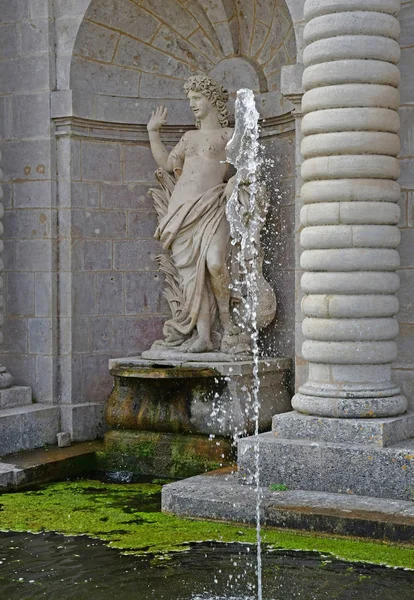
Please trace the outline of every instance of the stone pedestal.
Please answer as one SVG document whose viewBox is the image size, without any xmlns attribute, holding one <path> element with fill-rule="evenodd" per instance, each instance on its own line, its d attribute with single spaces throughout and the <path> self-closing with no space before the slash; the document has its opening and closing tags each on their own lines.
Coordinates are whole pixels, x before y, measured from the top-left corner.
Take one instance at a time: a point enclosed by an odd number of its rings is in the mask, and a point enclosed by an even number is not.
<svg viewBox="0 0 414 600">
<path fill-rule="evenodd" d="M 284 483 L 289 490 L 303 490 L 405 500 L 411 500 L 414 487 L 414 414 L 394 418 L 380 419 L 351 419 L 344 421 L 337 419 L 311 417 L 292 412 L 274 417 L 272 432 L 259 435 L 260 469 L 260 480 L 263 487 L 276 483 Z M 255 470 L 254 437 L 238 441 L 238 463 L 240 480 L 246 483 L 253 481 Z"/>
<path fill-rule="evenodd" d="M 106 421 L 110 430 L 105 436 L 105 448 L 107 456 L 107 469 L 161 477 L 183 477 L 220 467 L 233 459 L 233 439 L 254 432 L 254 414 L 252 397 L 253 363 L 248 360 L 237 362 L 201 362 L 153 361 L 140 358 L 125 358 L 110 360 L 110 371 L 116 381 L 106 406 Z M 270 427 L 273 414 L 290 410 L 290 359 L 264 359 L 259 362 L 259 371 L 261 379 L 260 394 L 262 405 L 259 427 L 263 431 Z"/>
</svg>

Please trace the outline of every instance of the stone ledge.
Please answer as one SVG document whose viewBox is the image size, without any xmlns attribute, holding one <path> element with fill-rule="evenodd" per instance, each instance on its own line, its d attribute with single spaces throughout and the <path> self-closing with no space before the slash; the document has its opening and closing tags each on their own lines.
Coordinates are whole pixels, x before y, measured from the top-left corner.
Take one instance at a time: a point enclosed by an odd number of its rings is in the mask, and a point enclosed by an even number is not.
<svg viewBox="0 0 414 600">
<path fill-rule="evenodd" d="M 279 439 L 303 439 L 315 441 L 374 445 L 380 447 L 387 447 L 404 440 L 414 437 L 414 413 L 410 413 L 397 417 L 388 418 L 354 419 L 341 419 L 303 415 L 294 411 L 281 415 L 274 415 L 272 422 L 273 435 Z"/>
<path fill-rule="evenodd" d="M 291 489 L 370 496 L 378 498 L 411 499 L 414 488 L 414 438 L 386 448 L 381 448 L 371 444 L 330 443 L 319 441 L 279 439 L 271 432 L 259 435 L 261 480 L 265 486 L 274 483 L 284 483 Z M 255 470 L 254 437 L 238 440 L 238 463 L 241 477 L 248 483 L 253 477 Z"/>
<path fill-rule="evenodd" d="M 46 444 L 54 444 L 56 441 L 56 436 L 59 431 L 60 411 L 58 406 L 42 404 L 32 404 L 30 405 L 12 408 L 8 408 L 0 410 L 0 455 L 5 455 L 24 450 L 28 450 L 40 447 Z"/>
<path fill-rule="evenodd" d="M 180 360 L 143 359 L 139 357 L 118 358 L 109 360 L 110 373 L 114 376 L 115 384 L 106 405 L 105 414 L 108 427 L 113 429 L 217 435 L 231 437 L 254 433 L 254 408 L 251 400 L 254 364 L 251 359 L 232 362 L 188 362 L 185 354 L 180 353 Z M 261 382 L 259 393 L 261 404 L 259 427 L 262 432 L 270 428 L 273 415 L 290 410 L 290 374 L 291 360 L 284 358 L 259 359 L 259 373 Z M 71 431 L 70 427 L 64 426 L 64 430 Z M 206 354 L 197 355 L 198 360 Z"/>
<path fill-rule="evenodd" d="M 408 501 L 384 499 L 299 490 L 282 492 L 272 492 L 267 488 L 262 488 L 262 524 L 266 526 L 324 532 L 339 535 L 349 535 L 391 541 L 414 543 L 414 504 Z M 202 475 L 164 486 L 162 493 L 162 512 L 184 517 L 231 521 L 239 523 L 254 524 L 256 511 L 256 493 L 253 487 L 240 484 L 236 473 L 224 470 L 206 475 Z"/>
<path fill-rule="evenodd" d="M 30 387 L 22 386 L 12 386 L 9 388 L 0 390 L 0 409 L 7 408 L 12 408 L 20 406 L 30 405 L 32 402 L 32 391 Z"/>
<path fill-rule="evenodd" d="M 97 462 L 96 453 L 103 450 L 103 442 L 98 441 L 75 444 L 66 448 L 58 448 L 54 446 L 13 454 L 0 459 L 0 492 L 16 490 L 29 486 L 50 481 L 54 481 L 91 473 L 95 471 Z"/>
</svg>

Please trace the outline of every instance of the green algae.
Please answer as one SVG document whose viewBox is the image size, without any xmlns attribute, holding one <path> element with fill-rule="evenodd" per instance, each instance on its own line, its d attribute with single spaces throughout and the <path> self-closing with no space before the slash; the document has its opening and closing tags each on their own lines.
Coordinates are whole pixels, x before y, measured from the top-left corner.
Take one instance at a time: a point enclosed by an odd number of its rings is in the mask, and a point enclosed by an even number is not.
<svg viewBox="0 0 414 600">
<path fill-rule="evenodd" d="M 208 521 L 183 519 L 160 513 L 161 484 L 107 484 L 93 480 L 80 480 L 45 485 L 31 491 L 4 494 L 0 496 L 0 531 L 56 532 L 66 535 L 85 535 L 103 540 L 111 546 L 125 552 L 162 554 L 167 552 L 187 549 L 190 543 L 207 541 L 255 543 L 256 539 L 255 528 Z M 321 535 L 315 535 L 267 528 L 262 531 L 263 542 L 273 547 L 289 550 L 317 551 L 323 554 L 329 554 L 346 561 L 372 563 L 414 569 L 414 548 L 384 543 Z"/>
</svg>

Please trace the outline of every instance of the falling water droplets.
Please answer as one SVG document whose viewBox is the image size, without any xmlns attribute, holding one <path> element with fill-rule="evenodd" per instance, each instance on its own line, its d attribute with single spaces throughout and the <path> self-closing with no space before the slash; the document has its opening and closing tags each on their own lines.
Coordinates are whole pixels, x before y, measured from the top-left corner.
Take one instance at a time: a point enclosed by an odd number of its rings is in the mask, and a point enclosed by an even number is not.
<svg viewBox="0 0 414 600">
<path fill-rule="evenodd" d="M 255 427 L 254 438 L 256 503 L 257 571 L 257 599 L 262 600 L 262 569 L 261 524 L 260 517 L 262 497 L 260 482 L 259 414 L 260 407 L 259 392 L 260 387 L 259 368 L 259 353 L 257 316 L 258 298 L 258 263 L 260 248 L 260 233 L 263 222 L 257 202 L 259 187 L 257 176 L 260 165 L 259 152 L 259 128 L 258 124 L 259 114 L 256 108 L 254 94 L 251 90 L 242 89 L 237 92 L 235 107 L 236 122 L 234 134 L 226 148 L 228 160 L 237 168 L 234 190 L 226 206 L 226 214 L 230 225 L 231 235 L 238 246 L 237 258 L 242 276 L 236 285 L 244 286 L 244 295 L 241 289 L 236 290 L 243 299 L 243 306 L 241 327 L 249 333 L 251 340 L 251 348 L 253 360 L 253 384 L 251 392 Z"/>
</svg>

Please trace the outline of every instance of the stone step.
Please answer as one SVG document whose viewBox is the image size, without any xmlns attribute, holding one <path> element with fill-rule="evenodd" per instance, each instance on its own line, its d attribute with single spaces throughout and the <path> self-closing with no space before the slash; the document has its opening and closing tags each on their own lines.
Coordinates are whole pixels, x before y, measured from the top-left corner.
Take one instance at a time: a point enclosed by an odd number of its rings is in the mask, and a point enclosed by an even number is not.
<svg viewBox="0 0 414 600">
<path fill-rule="evenodd" d="M 412 543 L 414 542 L 414 503 L 409 501 L 382 499 L 377 498 L 299 490 L 295 491 L 273 492 L 267 487 L 261 487 L 261 521 L 264 526 L 312 531 L 321 531 L 337 535 L 346 535 Z M 162 511 L 186 518 L 196 518 L 229 521 L 254 525 L 256 520 L 256 511 L 257 497 L 255 486 L 243 485 L 239 481 L 236 473 L 230 473 L 227 469 L 172 483 L 163 487 L 162 494 Z"/>
<path fill-rule="evenodd" d="M 341 443 L 374 445 L 380 447 L 387 447 L 407 439 L 414 437 L 414 413 L 407 413 L 401 416 L 386 418 L 366 418 L 362 419 L 330 418 L 299 414 L 295 410 L 287 413 L 274 416 L 272 420 L 272 430 L 275 436 L 280 439 L 290 439 Z"/>
<path fill-rule="evenodd" d="M 32 403 L 32 391 L 30 387 L 24 386 L 12 386 L 9 388 L 0 390 L 0 409 L 7 408 L 12 408 L 20 406 L 29 405 Z"/>
<path fill-rule="evenodd" d="M 267 486 L 276 483 L 285 484 L 290 490 L 305 490 L 407 500 L 411 500 L 414 492 L 414 439 L 409 439 L 385 448 L 377 447 L 372 444 L 356 444 L 327 442 L 321 441 L 280 439 L 272 432 L 259 435 L 260 479 L 262 485 Z M 240 439 L 238 445 L 238 461 L 240 481 L 252 482 L 255 474 L 255 437 Z"/>
<path fill-rule="evenodd" d="M 41 447 L 46 444 L 55 444 L 57 434 L 60 430 L 60 412 L 59 407 L 51 405 L 41 404 L 30 404 L 30 405 L 11 408 L 5 408 L 0 411 L 0 456 L 5 455 L 24 450 Z"/>
</svg>

